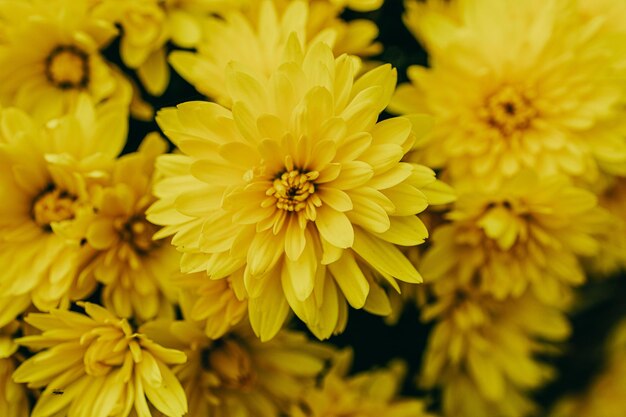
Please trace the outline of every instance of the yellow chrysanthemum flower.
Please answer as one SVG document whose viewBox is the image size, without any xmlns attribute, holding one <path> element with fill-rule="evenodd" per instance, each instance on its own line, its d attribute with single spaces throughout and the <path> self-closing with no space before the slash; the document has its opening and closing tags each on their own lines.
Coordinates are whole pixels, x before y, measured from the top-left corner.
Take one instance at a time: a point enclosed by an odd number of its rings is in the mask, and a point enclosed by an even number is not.
<svg viewBox="0 0 626 417">
<path fill-rule="evenodd" d="M 606 359 L 604 369 L 596 378 L 587 391 L 578 396 L 565 398 L 557 403 L 550 417 L 621 417 L 626 415 L 626 404 L 623 400 L 626 396 L 626 321 L 622 321 L 614 330 L 608 341 L 606 352 Z"/>
<path fill-rule="evenodd" d="M 593 256 L 600 248 L 595 233 L 609 218 L 597 205 L 596 198 L 591 192 L 572 186 L 566 178 L 559 176 L 542 179 L 526 171 L 505 182 L 497 193 L 483 193 L 459 190 L 460 196 L 451 212 L 445 215 L 451 222 L 436 229 L 432 238 L 432 245 L 425 254 L 419 267 L 428 282 L 435 281 L 435 289 L 443 291 L 452 291 L 456 288 L 473 285 L 501 300 L 511 296 L 518 297 L 529 288 L 545 303 L 558 304 L 570 293 L 569 286 L 581 284 L 586 279 L 577 255 Z"/>
<path fill-rule="evenodd" d="M 229 278 L 218 280 L 211 280 L 207 276 L 205 271 L 188 274 L 181 274 L 174 282 L 180 287 L 180 303 L 184 316 L 194 321 L 204 323 L 204 334 L 211 339 L 219 339 L 228 331 L 240 322 L 247 314 L 247 303 L 244 289 L 233 286 L 233 281 Z M 235 279 L 234 283 L 243 284 Z"/>
<path fill-rule="evenodd" d="M 125 105 L 129 103 L 132 90 L 120 74 L 101 56 L 100 52 L 118 34 L 115 25 L 90 15 L 88 0 L 5 0 L 0 3 L 0 18 L 6 26 L 4 39 L 0 46 L 0 101 L 3 105 L 19 107 L 38 119 L 47 120 L 69 112 L 82 92 L 89 94 L 95 103 L 115 98 Z"/>
<path fill-rule="evenodd" d="M 295 32 L 302 44 L 312 44 L 321 39 L 334 46 L 336 56 L 342 53 L 358 54 L 368 56 L 380 52 L 381 45 L 373 42 L 378 33 L 376 25 L 372 21 L 362 20 L 347 23 L 337 18 L 342 9 L 324 1 L 294 0 L 290 1 L 270 0 L 260 0 L 251 9 L 237 10 L 207 19 L 203 26 L 204 35 L 197 52 L 175 51 L 170 54 L 170 62 L 180 75 L 195 86 L 197 90 L 225 105 L 230 106 L 231 98 L 226 83 L 226 67 L 232 62 L 242 63 L 262 76 L 269 77 L 283 62 L 284 51 L 290 36 Z"/>
<path fill-rule="evenodd" d="M 289 56 L 267 82 L 240 66 L 231 66 L 227 77 L 234 105 L 232 112 L 214 103 L 194 102 L 161 111 L 157 119 L 167 136 L 180 148 L 184 155 L 161 156 L 157 162 L 166 178 L 155 186 L 155 194 L 161 199 L 147 211 L 149 220 L 164 227 L 158 236 L 174 235 L 173 242 L 183 253 L 182 272 L 206 270 L 213 280 L 227 277 L 242 282 L 249 299 L 249 316 L 255 332 L 265 341 L 278 332 L 291 307 L 318 337 L 326 338 L 346 325 L 347 301 L 355 308 L 364 308 L 369 294 L 381 286 L 362 271 L 372 267 L 384 281 L 396 286 L 396 280 L 421 283 L 420 275 L 394 244 L 410 246 L 422 243 L 428 234 L 422 222 L 415 216 L 429 205 L 424 189 L 436 181 L 432 171 L 422 166 L 400 161 L 415 141 L 410 121 L 399 117 L 376 123 L 378 115 L 386 106 L 395 86 L 396 75 L 389 65 L 382 66 L 353 81 L 359 67 L 354 59 L 345 55 L 335 60 L 328 45 L 319 42 L 304 55 L 294 35 L 288 49 Z"/>
<path fill-rule="evenodd" d="M 86 314 L 53 309 L 49 314 L 29 314 L 26 319 L 29 324 L 41 330 L 42 334 L 19 338 L 18 343 L 38 350 L 43 349 L 20 365 L 13 377 L 16 382 L 27 383 L 30 388 L 44 388 L 32 412 L 32 417 L 65 416 L 122 417 L 133 415 L 140 417 L 152 416 L 148 403 L 168 417 L 180 417 L 187 413 L 187 401 L 182 387 L 169 366 L 187 362 L 184 352 L 163 347 L 142 334 L 134 331 L 125 319 L 120 319 L 100 306 L 81 302 Z"/>
<path fill-rule="evenodd" d="M 398 397 L 398 393 L 406 373 L 406 365 L 400 361 L 392 361 L 387 368 L 362 373 L 352 376 L 348 376 L 352 355 L 351 350 L 345 350 L 338 355 L 334 362 L 333 367 L 324 377 L 319 387 L 312 388 L 306 391 L 297 405 L 293 407 L 290 417 L 435 417 L 425 411 L 425 405 L 421 400 Z"/>
<path fill-rule="evenodd" d="M 89 217 L 92 211 L 89 193 L 93 185 L 104 181 L 113 159 L 122 149 L 126 135 L 127 110 L 112 103 L 94 108 L 84 95 L 79 101 L 74 113 L 41 128 L 27 116 L 17 109 L 5 109 L 0 112 L 0 200 L 4 201 L 0 208 L 0 279 L 0 326 L 6 324 L 27 308 L 31 300 L 39 310 L 47 310 L 61 304 L 67 306 L 69 299 L 78 299 L 88 294 L 95 284 L 80 274 L 80 268 L 93 252 L 86 245 L 80 246 L 81 236 L 73 234 L 83 220 Z"/>
<path fill-rule="evenodd" d="M 595 20 L 601 25 L 603 30 L 614 32 L 619 32 L 626 33 L 626 29 L 621 18 L 626 12 L 626 3 L 619 0 L 578 0 L 578 6 L 584 19 Z"/>
<path fill-rule="evenodd" d="M 166 43 L 171 41 L 174 45 L 184 48 L 194 48 L 200 40 L 202 18 L 216 12 L 239 7 L 250 0 L 144 0 L 138 1 L 116 0 L 98 0 L 94 10 L 94 15 L 120 25 L 123 30 L 120 43 L 120 55 L 125 65 L 137 71 L 137 75 L 148 92 L 153 95 L 161 95 L 169 85 L 170 73 L 166 58 Z"/>
<path fill-rule="evenodd" d="M 25 417 L 29 416 L 29 406 L 25 391 L 23 386 L 15 383 L 11 378 L 16 366 L 16 361 L 14 356 L 18 348 L 18 346 L 12 337 L 19 327 L 18 322 L 13 322 L 4 327 L 0 327 L 0 415 L 4 417 Z"/>
<path fill-rule="evenodd" d="M 626 270 L 626 177 L 607 177 L 599 184 L 597 189 L 599 205 L 608 211 L 611 217 L 606 228 L 599 231 L 598 237 L 602 244 L 598 253 L 591 259 L 587 262 L 589 269 L 594 275 L 609 276 L 613 275 L 621 270 Z"/>
<path fill-rule="evenodd" d="M 548 342 L 565 340 L 570 334 L 569 323 L 560 310 L 545 305 L 529 294 L 506 302 L 499 301 L 471 290 L 459 290 L 441 295 L 423 310 L 423 320 L 438 319 L 428 339 L 420 381 L 426 388 L 439 387 L 443 390 L 442 405 L 445 417 L 518 417 L 528 415 L 535 407 L 527 396 L 528 392 L 544 384 L 553 374 L 551 367 L 536 361 L 534 354 L 551 351 Z"/>
<path fill-rule="evenodd" d="M 155 332 L 155 340 L 166 346 L 184 351 L 188 358 L 188 362 L 173 368 L 184 388 L 189 402 L 189 417 L 215 416 L 220 417 L 238 416 L 243 417 L 277 417 L 288 411 L 295 402 L 299 400 L 306 389 L 313 387 L 335 352 L 332 348 L 310 341 L 303 334 L 283 330 L 270 342 L 260 342 L 247 325 L 239 326 L 220 339 L 214 341 L 206 337 L 201 327 L 190 321 L 181 321 L 165 325 L 159 322 L 154 322 L 144 326 L 148 336 Z M 164 335 L 165 327 L 169 333 Z"/>
<path fill-rule="evenodd" d="M 146 220 L 145 211 L 154 200 L 152 193 L 154 161 L 156 157 L 167 150 L 167 144 L 157 133 L 146 136 L 138 152 L 126 155 L 117 160 L 108 183 L 93 194 L 94 215 L 89 221 L 85 231 L 85 241 L 92 248 L 98 251 L 85 267 L 83 273 L 103 284 L 102 299 L 104 306 L 118 316 L 125 318 L 133 317 L 143 321 L 159 316 L 173 317 L 172 303 L 177 299 L 177 293 L 171 281 L 174 274 L 179 272 L 180 254 L 167 242 L 153 240 L 153 235 L 159 228 Z"/>
<path fill-rule="evenodd" d="M 474 1 L 470 0 L 416 2 L 407 0 L 406 22 L 428 49 L 430 60 L 430 69 L 414 66 L 407 71 L 411 82 L 399 87 L 390 109 L 401 114 L 420 112 L 432 114 L 439 120 L 429 137 L 419 145 L 423 148 L 422 159 L 427 165 L 446 169 L 454 185 L 462 181 L 496 184 L 522 170 L 531 169 L 543 175 L 562 173 L 593 182 L 599 168 L 626 167 L 626 120 L 623 116 L 624 91 L 623 47 L 626 43 L 626 35 L 601 31 L 599 19 L 585 20 L 578 14 L 573 0 L 494 0 Z"/>
</svg>

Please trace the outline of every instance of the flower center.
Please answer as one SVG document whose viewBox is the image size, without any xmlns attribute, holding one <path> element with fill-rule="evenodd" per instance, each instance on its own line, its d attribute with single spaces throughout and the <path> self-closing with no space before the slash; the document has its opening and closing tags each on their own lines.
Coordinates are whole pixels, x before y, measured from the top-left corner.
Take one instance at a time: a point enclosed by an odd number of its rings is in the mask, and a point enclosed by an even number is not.
<svg viewBox="0 0 626 417">
<path fill-rule="evenodd" d="M 315 192 L 315 185 L 313 181 L 320 176 L 317 171 L 305 172 L 298 169 L 291 169 L 286 171 L 273 181 L 271 188 L 267 190 L 266 195 L 275 197 L 276 208 L 290 212 L 297 212 L 305 209 L 309 201 Z"/>
<path fill-rule="evenodd" d="M 46 231 L 50 232 L 52 230 L 50 226 L 51 222 L 56 222 L 73 219 L 75 215 L 77 198 L 64 191 L 55 188 L 51 188 L 38 196 L 33 204 L 32 215 L 36 224 L 40 226 Z"/>
<path fill-rule="evenodd" d="M 49 81 L 56 86 L 61 89 L 83 88 L 87 87 L 89 80 L 89 74 L 88 55 L 84 52 L 76 47 L 71 45 L 63 45 L 55 48 L 46 59 L 45 73 Z"/>
<path fill-rule="evenodd" d="M 530 127 L 533 120 L 537 117 L 538 113 L 527 96 L 523 93 L 510 86 L 506 86 L 488 98 L 479 112 L 480 117 L 484 120 L 491 126 L 499 130 L 505 136 L 510 136 L 515 132 L 524 130 Z"/>
<path fill-rule="evenodd" d="M 157 247 L 159 243 L 152 240 L 153 236 L 159 228 L 155 225 L 149 222 L 142 216 L 135 216 L 126 222 L 118 226 L 117 226 L 122 240 L 128 242 L 138 253 L 147 253 Z"/>
</svg>

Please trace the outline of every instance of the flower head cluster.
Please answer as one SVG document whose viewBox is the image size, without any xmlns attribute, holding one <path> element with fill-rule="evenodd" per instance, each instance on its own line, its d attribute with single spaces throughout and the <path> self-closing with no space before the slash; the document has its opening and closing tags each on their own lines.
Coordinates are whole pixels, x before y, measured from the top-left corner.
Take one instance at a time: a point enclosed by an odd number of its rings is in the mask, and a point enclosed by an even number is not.
<svg viewBox="0 0 626 417">
<path fill-rule="evenodd" d="M 599 246 L 595 233 L 606 218 L 606 214 L 596 207 L 596 198 L 591 192 L 572 186 L 565 177 L 553 177 L 543 180 L 528 172 L 516 176 L 506 182 L 498 193 L 462 193 L 452 209 L 446 216 L 450 222 L 439 227 L 434 232 L 432 242 L 421 263 L 421 269 L 428 281 L 435 281 L 436 291 L 451 291 L 457 288 L 474 287 L 501 300 L 512 296 L 519 297 L 531 288 L 538 298 L 549 304 L 558 305 L 569 292 L 569 287 L 584 282 L 585 276 L 577 255 L 591 256 L 597 253 Z"/>
<path fill-rule="evenodd" d="M 373 41 L 379 32 L 376 25 L 370 21 L 362 19 L 347 23 L 338 18 L 342 8 L 325 0 L 321 1 L 297 0 L 290 1 L 278 0 L 262 0 L 252 3 L 248 8 L 232 10 L 206 20 L 203 24 L 203 35 L 196 52 L 175 51 L 169 56 L 173 67 L 202 93 L 226 105 L 231 105 L 231 98 L 226 87 L 226 68 L 230 62 L 235 61 L 258 70 L 267 78 L 283 63 L 284 49 L 290 37 L 295 33 L 300 43 L 306 46 L 321 40 L 334 46 L 335 56 L 346 53 L 368 56 L 380 52 L 381 46 Z"/>
<path fill-rule="evenodd" d="M 13 375 L 15 381 L 28 384 L 29 388 L 44 388 L 32 411 L 32 417 L 43 417 L 61 415 L 73 416 L 124 417 L 134 415 L 141 417 L 150 417 L 152 413 L 148 403 L 168 417 L 180 417 L 187 413 L 187 400 L 182 387 L 169 366 L 186 362 L 186 354 L 177 350 L 164 348 L 141 333 L 135 333 L 126 320 L 118 318 L 102 307 L 94 304 L 80 302 L 86 314 L 69 311 L 53 310 L 47 314 L 31 314 L 25 319 L 28 323 L 40 330 L 41 334 L 19 338 L 18 343 L 40 351 L 20 365 Z"/>
<path fill-rule="evenodd" d="M 246 324 L 238 326 L 218 340 L 209 340 L 198 324 L 191 321 L 177 321 L 169 324 L 157 321 L 146 325 L 142 330 L 165 346 L 184 351 L 188 358 L 187 362 L 173 368 L 183 387 L 189 400 L 189 417 L 215 416 L 274 417 L 287 412 L 303 395 L 306 389 L 312 388 L 334 355 L 334 349 L 309 340 L 302 334 L 285 330 L 281 331 L 272 341 L 262 343 Z"/>
<path fill-rule="evenodd" d="M 83 268 L 82 274 L 103 284 L 102 295 L 103 304 L 116 315 L 125 318 L 134 317 L 142 322 L 160 315 L 173 316 L 172 304 L 176 299 L 176 291 L 169 279 L 179 271 L 180 254 L 167 242 L 152 239 L 159 228 L 145 219 L 145 211 L 154 200 L 152 193 L 154 162 L 156 157 L 165 151 L 166 145 L 156 132 L 145 138 L 138 152 L 127 154 L 116 160 L 108 180 L 95 191 L 91 200 L 93 211 L 91 218 L 85 221 L 84 241 L 86 245 L 97 251 Z"/>
<path fill-rule="evenodd" d="M 0 20 L 5 29 L 0 46 L 0 102 L 4 105 L 16 106 L 24 110 L 37 119 L 48 120 L 65 114 L 71 110 L 81 94 L 88 94 L 94 103 L 115 99 L 127 106 L 132 93 L 126 81 L 100 54 L 118 33 L 113 24 L 93 15 L 90 9 L 91 0 L 46 0 L 0 1 Z"/>
<path fill-rule="evenodd" d="M 522 170 L 531 169 L 543 176 L 561 173 L 593 182 L 600 169 L 624 169 L 626 158 L 626 124 L 623 116 L 624 88 L 622 78 L 624 34 L 600 30 L 602 18 L 584 19 L 576 12 L 575 1 L 547 0 L 516 1 L 512 0 L 459 1 L 444 2 L 436 0 L 425 3 L 409 2 L 405 20 L 427 47 L 431 68 L 411 67 L 408 72 L 411 83 L 400 86 L 390 108 L 399 113 L 426 112 L 435 115 L 439 121 L 426 141 L 420 144 L 423 148 L 423 161 L 431 166 L 445 168 L 454 183 L 465 181 L 496 185 L 501 179 L 510 177 Z"/>
<path fill-rule="evenodd" d="M 556 308 L 547 306 L 529 294 L 504 303 L 482 293 L 459 290 L 441 296 L 423 310 L 423 319 L 428 320 L 437 319 L 426 349 L 420 381 L 424 387 L 440 386 L 443 391 L 442 407 L 445 415 L 462 417 L 487 416 L 513 417 L 527 414 L 536 407 L 527 396 L 526 392 L 543 384 L 553 373 L 550 367 L 535 360 L 534 355 L 541 352 L 548 353 L 551 349 L 547 342 L 561 341 L 569 337 L 570 327 L 564 315 Z"/>
<path fill-rule="evenodd" d="M 0 277 L 0 325 L 6 324 L 27 308 L 32 301 L 38 309 L 48 310 L 61 304 L 67 306 L 70 299 L 78 299 L 90 293 L 95 284 L 81 274 L 81 268 L 93 253 L 91 248 L 81 244 L 81 236 L 78 231 L 93 212 L 90 192 L 105 180 L 114 158 L 121 150 L 126 133 L 125 125 L 126 109 L 110 103 L 96 110 L 86 96 L 81 96 L 74 113 L 41 127 L 18 109 L 3 109 L 0 114 L 2 129 L 0 133 L 0 197 L 3 203 L 0 209 L 0 262 L 3 266 Z"/>
<path fill-rule="evenodd" d="M 184 155 L 161 156 L 157 163 L 165 178 L 154 189 L 159 200 L 147 211 L 149 220 L 164 227 L 158 236 L 174 235 L 172 242 L 183 252 L 182 272 L 206 270 L 212 280 L 228 277 L 242 281 L 249 303 L 249 316 L 256 333 L 265 341 L 277 333 L 291 308 L 320 339 L 342 329 L 346 320 L 346 299 L 355 309 L 366 306 L 371 288 L 380 287 L 379 278 L 395 286 L 396 280 L 418 283 L 422 277 L 394 244 L 410 246 L 422 243 L 428 233 L 416 214 L 425 209 L 429 201 L 423 190 L 436 181 L 433 172 L 422 166 L 401 161 L 415 141 L 410 121 L 399 117 L 377 123 L 377 119 L 394 90 L 396 75 L 388 64 L 373 70 L 354 81 L 358 68 L 356 60 L 346 55 L 336 59 L 327 45 L 319 42 L 304 53 L 294 35 L 286 49 L 287 59 L 271 76 L 268 82 L 242 65 L 232 65 L 228 72 L 228 86 L 233 105 L 232 111 L 212 103 L 194 102 L 161 111 L 157 119 L 167 136 L 177 145 Z M 378 272 L 376 280 L 362 271 L 369 267 Z"/>
</svg>

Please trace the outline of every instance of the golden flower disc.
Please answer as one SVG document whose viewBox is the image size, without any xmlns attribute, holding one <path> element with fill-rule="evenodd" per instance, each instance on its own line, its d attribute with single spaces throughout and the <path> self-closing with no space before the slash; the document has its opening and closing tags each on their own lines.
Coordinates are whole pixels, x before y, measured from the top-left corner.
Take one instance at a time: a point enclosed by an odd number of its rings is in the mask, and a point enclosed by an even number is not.
<svg viewBox="0 0 626 417">
<path fill-rule="evenodd" d="M 47 79 L 60 89 L 85 88 L 89 82 L 89 71 L 88 56 L 85 52 L 74 46 L 70 45 L 62 45 L 55 48 L 46 59 L 45 66 L 45 71 Z"/>
</svg>

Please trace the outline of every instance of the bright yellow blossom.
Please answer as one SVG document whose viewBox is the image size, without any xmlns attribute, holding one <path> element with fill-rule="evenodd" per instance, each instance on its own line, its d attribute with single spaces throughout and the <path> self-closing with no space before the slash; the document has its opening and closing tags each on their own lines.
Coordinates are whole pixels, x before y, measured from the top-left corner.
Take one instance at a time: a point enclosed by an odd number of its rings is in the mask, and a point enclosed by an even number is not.
<svg viewBox="0 0 626 417">
<path fill-rule="evenodd" d="M 27 417 L 29 414 L 29 406 L 26 395 L 26 392 L 23 386 L 15 383 L 11 378 L 16 366 L 15 354 L 18 348 L 13 337 L 19 326 L 18 322 L 13 322 L 4 327 L 0 328 L 0 415 L 4 417 Z"/>
<path fill-rule="evenodd" d="M 407 70 L 411 83 L 400 86 L 390 108 L 401 114 L 420 112 L 433 114 L 438 121 L 430 136 L 421 143 L 423 161 L 430 166 L 445 168 L 454 186 L 461 181 L 498 185 L 499 181 L 525 169 L 531 169 L 543 175 L 561 173 L 593 182 L 600 168 L 626 166 L 626 120 L 623 116 L 624 84 L 623 56 L 626 35 L 601 31 L 599 19 L 584 20 L 576 12 L 574 0 L 457 0 L 444 3 L 439 0 L 422 3 L 410 0 L 407 4 L 406 23 L 426 46 L 429 54 L 430 68 L 414 66 Z"/>
<path fill-rule="evenodd" d="M 126 320 L 117 317 L 98 305 L 80 302 L 86 314 L 70 311 L 54 310 L 46 314 L 31 313 L 27 316 L 26 321 L 43 332 L 38 335 L 28 336 L 18 339 L 18 343 L 40 351 L 20 365 L 13 377 L 16 382 L 27 383 L 29 388 L 44 388 L 32 411 L 31 417 L 57 416 L 126 417 L 133 414 L 139 417 L 148 417 L 152 415 L 148 403 L 168 417 L 181 417 L 187 413 L 187 401 L 182 387 L 169 366 L 187 362 L 183 352 L 161 346 L 142 334 L 134 332 Z"/>
<path fill-rule="evenodd" d="M 82 273 L 104 284 L 102 295 L 103 305 L 113 313 L 124 318 L 134 317 L 142 321 L 164 315 L 173 317 L 172 305 L 177 295 L 171 279 L 179 270 L 180 254 L 167 242 L 153 240 L 153 235 L 159 228 L 146 220 L 145 211 L 154 200 L 152 193 L 154 161 L 157 156 L 165 152 L 167 148 L 166 142 L 155 133 L 145 138 L 138 152 L 126 155 L 117 160 L 111 174 L 111 180 L 94 194 L 92 202 L 94 213 L 85 230 L 85 241 L 92 248 L 98 251 L 85 267 Z"/>
<path fill-rule="evenodd" d="M 95 103 L 115 98 L 125 105 L 129 103 L 131 92 L 129 85 L 101 55 L 101 50 L 107 46 L 117 34 L 117 30 L 113 24 L 90 15 L 89 0 L 3 0 L 0 4 L 0 18 L 6 26 L 4 39 L 0 46 L 0 101 L 3 105 L 19 107 L 38 119 L 45 121 L 71 111 L 81 93 L 88 93 Z"/>
<path fill-rule="evenodd" d="M 3 203 L 0 210 L 0 326 L 7 323 L 27 308 L 32 301 L 39 310 L 47 310 L 61 304 L 67 306 L 69 300 L 86 296 L 96 284 L 80 274 L 80 268 L 94 252 L 80 242 L 81 236 L 74 233 L 92 213 L 90 191 L 95 184 L 105 181 L 114 157 L 121 151 L 126 135 L 126 110 L 110 103 L 95 110 L 87 98 L 83 97 L 76 108 L 75 113 L 50 123 L 43 129 L 18 109 L 3 109 L 0 114 L 0 199 Z"/>
<path fill-rule="evenodd" d="M 503 183 L 501 190 L 494 193 L 484 193 L 459 189 L 460 196 L 451 212 L 445 215 L 450 222 L 437 228 L 433 234 L 432 245 L 425 254 L 420 268 L 428 282 L 436 281 L 434 287 L 449 290 L 473 285 L 501 300 L 511 296 L 518 297 L 530 288 L 542 302 L 557 305 L 570 293 L 569 286 L 581 284 L 586 279 L 577 255 L 593 256 L 599 249 L 596 233 L 609 219 L 597 206 L 596 198 L 591 192 L 572 186 L 565 177 L 558 176 L 540 180 L 535 174 L 524 172 Z"/>
<path fill-rule="evenodd" d="M 362 373 L 352 376 L 348 376 L 352 355 L 350 350 L 345 350 L 334 360 L 333 367 L 324 377 L 319 387 L 312 388 L 307 390 L 298 404 L 294 407 L 289 415 L 293 417 L 433 417 L 435 415 L 425 412 L 425 403 L 416 399 L 400 398 L 398 394 L 406 372 L 406 365 L 400 361 L 392 361 L 387 368 Z"/>
<path fill-rule="evenodd" d="M 384 4 L 384 0 L 330 0 L 330 2 L 338 6 L 348 7 L 354 10 L 362 12 L 371 11 L 378 9 Z"/>
<path fill-rule="evenodd" d="M 411 123 L 402 117 L 376 122 L 394 90 L 396 75 L 389 65 L 378 67 L 354 81 L 358 68 L 357 61 L 345 55 L 335 60 L 328 45 L 319 42 L 304 55 L 295 37 L 291 37 L 286 60 L 267 82 L 238 64 L 230 67 L 227 76 L 233 104 L 232 111 L 213 103 L 193 102 L 161 111 L 157 119 L 164 132 L 180 149 L 184 155 L 161 156 L 157 163 L 166 178 L 155 186 L 155 194 L 161 199 L 147 211 L 149 220 L 164 227 L 158 237 L 174 234 L 172 242 L 183 252 L 182 272 L 206 270 L 210 278 L 240 280 L 249 299 L 249 316 L 254 330 L 264 340 L 270 339 L 280 328 L 291 308 L 319 338 L 326 338 L 345 327 L 348 301 L 355 309 L 365 307 L 370 292 L 375 293 L 381 284 L 362 271 L 372 267 L 381 279 L 394 287 L 397 280 L 415 283 L 421 282 L 420 275 L 394 244 L 413 246 L 423 242 L 428 232 L 416 215 L 428 206 L 427 187 L 435 181 L 434 173 L 426 167 L 400 161 L 415 141 Z"/>
<path fill-rule="evenodd" d="M 302 396 L 306 389 L 313 387 L 335 352 L 331 347 L 310 341 L 303 334 L 284 330 L 269 342 L 260 342 L 248 325 L 242 324 L 218 340 L 212 340 L 206 337 L 201 327 L 190 321 L 180 321 L 169 324 L 158 322 L 149 323 L 143 328 L 150 337 L 154 332 L 154 339 L 165 346 L 184 351 L 189 359 L 186 363 L 172 368 L 183 385 L 189 404 L 189 417 L 203 417 L 207 416 L 224 417 L 236 416 L 243 417 L 277 417 L 285 414 Z"/>
<path fill-rule="evenodd" d="M 177 72 L 204 94 L 225 105 L 231 105 L 231 99 L 226 83 L 226 68 L 232 61 L 244 64 L 262 77 L 269 77 L 283 61 L 284 51 L 289 37 L 295 32 L 301 45 L 309 45 L 321 40 L 334 46 L 335 55 L 346 53 L 368 56 L 381 52 L 380 44 L 372 42 L 379 32 L 376 25 L 370 21 L 363 19 L 348 23 L 337 18 L 342 9 L 324 1 L 294 0 L 290 1 L 272 0 L 260 0 L 251 8 L 233 11 L 207 19 L 203 26 L 204 35 L 197 52 L 175 51 L 170 54 L 170 61 Z"/>
<path fill-rule="evenodd" d="M 570 330 L 568 321 L 559 309 L 545 305 L 529 294 L 517 299 L 502 302 L 472 290 L 459 289 L 439 295 L 435 302 L 425 307 L 422 313 L 425 320 L 437 319 L 429 339 L 423 359 L 423 369 L 419 377 L 421 385 L 428 388 L 439 387 L 443 390 L 442 406 L 445 417 L 518 417 L 528 415 L 535 407 L 528 397 L 528 392 L 543 385 L 553 374 L 553 369 L 535 359 L 537 353 L 551 351 L 550 342 L 562 341 L 569 336 Z"/>
</svg>

